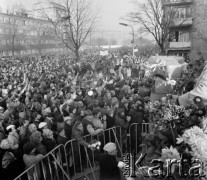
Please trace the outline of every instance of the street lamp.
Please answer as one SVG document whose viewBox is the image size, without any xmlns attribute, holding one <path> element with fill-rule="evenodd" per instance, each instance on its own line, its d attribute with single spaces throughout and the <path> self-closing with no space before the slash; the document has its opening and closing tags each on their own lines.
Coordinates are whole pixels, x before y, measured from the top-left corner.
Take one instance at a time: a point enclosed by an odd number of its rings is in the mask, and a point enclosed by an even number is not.
<svg viewBox="0 0 207 180">
<path fill-rule="evenodd" d="M 133 58 L 134 56 L 134 29 L 132 25 L 127 24 L 123 23 L 119 23 L 120 25 L 125 26 L 130 26 L 132 29 L 132 34 L 133 38 L 131 42 L 132 43 L 133 53 Z"/>
</svg>

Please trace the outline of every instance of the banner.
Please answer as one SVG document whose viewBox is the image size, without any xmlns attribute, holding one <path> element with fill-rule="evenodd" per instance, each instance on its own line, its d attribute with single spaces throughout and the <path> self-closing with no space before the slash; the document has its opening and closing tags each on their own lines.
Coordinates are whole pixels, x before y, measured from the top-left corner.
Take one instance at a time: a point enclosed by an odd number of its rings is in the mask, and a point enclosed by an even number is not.
<svg viewBox="0 0 207 180">
<path fill-rule="evenodd" d="M 108 50 L 104 51 L 100 51 L 100 55 L 103 56 L 108 56 Z"/>
<path fill-rule="evenodd" d="M 138 49 L 134 49 L 134 53 L 138 52 Z"/>
</svg>

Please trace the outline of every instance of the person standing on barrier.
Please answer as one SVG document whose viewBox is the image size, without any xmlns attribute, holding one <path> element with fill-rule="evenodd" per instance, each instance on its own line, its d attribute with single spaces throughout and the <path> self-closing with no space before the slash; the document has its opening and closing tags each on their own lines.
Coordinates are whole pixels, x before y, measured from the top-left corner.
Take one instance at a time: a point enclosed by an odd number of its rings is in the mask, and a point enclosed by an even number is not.
<svg viewBox="0 0 207 180">
<path fill-rule="evenodd" d="M 100 179 L 98 180 L 121 180 L 121 177 L 120 172 L 118 167 L 118 163 L 116 159 L 117 150 L 116 145 L 115 143 L 110 142 L 106 144 L 103 149 L 107 152 L 107 154 L 96 152 L 95 153 L 95 161 L 96 159 L 99 163 L 100 169 Z"/>
</svg>

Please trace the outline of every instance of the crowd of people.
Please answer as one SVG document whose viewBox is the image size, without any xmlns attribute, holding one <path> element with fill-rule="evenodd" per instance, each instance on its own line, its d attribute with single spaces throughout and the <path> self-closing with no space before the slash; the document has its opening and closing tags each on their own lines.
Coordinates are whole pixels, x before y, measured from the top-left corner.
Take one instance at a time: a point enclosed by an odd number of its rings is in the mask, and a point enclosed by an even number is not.
<svg viewBox="0 0 207 180">
<path fill-rule="evenodd" d="M 90 142 L 85 141 L 82 137 L 88 134 L 94 136 L 100 134 L 106 129 L 116 126 L 120 126 L 122 130 L 122 135 L 123 142 L 126 142 L 128 127 L 133 123 L 141 123 L 146 120 L 144 110 L 144 102 L 149 100 L 150 90 L 150 82 L 143 79 L 144 75 L 144 70 L 140 68 L 139 64 L 135 64 L 133 60 L 119 60 L 113 57 L 107 58 L 98 56 L 87 58 L 77 63 L 67 55 L 62 55 L 58 57 L 54 55 L 46 55 L 44 56 L 24 57 L 17 60 L 8 61 L 1 61 L 0 73 L 0 158 L 1 162 L 0 171 L 0 176 L 7 180 L 13 179 L 26 169 L 41 160 L 44 156 L 58 145 L 63 144 L 72 139 L 76 139 L 80 145 L 90 149 L 92 148 Z M 124 149 L 127 150 L 127 144 Z"/>
</svg>

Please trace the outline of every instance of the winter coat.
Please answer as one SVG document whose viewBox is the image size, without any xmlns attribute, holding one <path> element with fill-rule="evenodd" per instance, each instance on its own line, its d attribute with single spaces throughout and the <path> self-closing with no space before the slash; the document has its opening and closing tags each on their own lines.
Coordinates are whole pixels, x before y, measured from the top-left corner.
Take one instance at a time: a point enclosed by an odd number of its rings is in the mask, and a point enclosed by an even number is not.
<svg viewBox="0 0 207 180">
<path fill-rule="evenodd" d="M 74 126 L 72 130 L 72 139 L 76 139 L 79 144 L 84 146 L 87 147 L 88 147 L 89 143 L 88 143 L 83 139 L 83 135 L 84 133 L 78 129 L 77 130 L 77 126 Z"/>
<path fill-rule="evenodd" d="M 6 139 L 6 135 L 4 131 L 2 130 L 0 130 L 0 144 L 2 140 L 5 139 Z"/>
<path fill-rule="evenodd" d="M 55 139 L 45 138 L 43 140 L 43 145 L 47 148 L 47 152 L 49 152 L 55 148 L 56 147 L 56 143 Z"/>
<path fill-rule="evenodd" d="M 97 153 L 95 156 L 95 161 L 96 159 L 99 163 L 100 169 L 100 180 L 121 180 L 120 172 L 118 166 L 118 162 L 116 161 L 116 157 L 114 156 L 108 155 L 110 154 Z"/>
<path fill-rule="evenodd" d="M 24 154 L 23 156 L 23 160 L 25 164 L 27 170 L 30 166 L 31 166 L 37 163 L 41 160 L 42 160 L 44 156 L 42 154 L 34 155 L 30 155 Z M 41 173 L 40 164 L 38 164 L 37 164 L 35 169 L 35 167 L 30 169 L 29 171 L 29 175 L 32 177 L 34 176 L 35 178 L 36 174 L 39 180 L 41 177 Z"/>
<path fill-rule="evenodd" d="M 17 153 L 19 152 L 14 153 L 14 151 L 10 150 L 0 149 L 0 179 L 5 180 L 12 180 L 14 179 L 24 171 L 24 164 L 21 157 L 21 154 Z"/>
<path fill-rule="evenodd" d="M 36 145 L 36 153 L 39 154 L 46 155 L 47 153 L 47 148 L 41 143 L 40 143 Z"/>
</svg>

